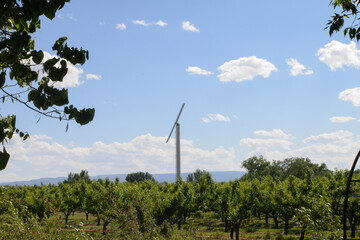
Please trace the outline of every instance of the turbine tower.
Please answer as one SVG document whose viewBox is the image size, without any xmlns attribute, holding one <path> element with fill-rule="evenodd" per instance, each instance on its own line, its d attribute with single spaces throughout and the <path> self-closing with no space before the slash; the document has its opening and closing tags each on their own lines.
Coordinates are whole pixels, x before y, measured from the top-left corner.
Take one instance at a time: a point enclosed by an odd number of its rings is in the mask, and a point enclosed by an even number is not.
<svg viewBox="0 0 360 240">
<path fill-rule="evenodd" d="M 175 127 L 176 127 L 176 180 L 180 179 L 180 142 L 180 125 L 178 122 L 179 119 L 182 111 L 184 107 L 185 103 L 184 102 L 180 110 L 175 122 L 173 126 L 166 142 L 166 144 L 169 140 Z"/>
</svg>

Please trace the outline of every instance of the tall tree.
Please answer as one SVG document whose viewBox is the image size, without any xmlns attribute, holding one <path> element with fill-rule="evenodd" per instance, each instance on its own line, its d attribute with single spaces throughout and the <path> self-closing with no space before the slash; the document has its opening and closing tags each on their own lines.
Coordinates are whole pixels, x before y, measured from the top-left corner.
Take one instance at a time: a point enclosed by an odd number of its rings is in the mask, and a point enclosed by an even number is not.
<svg viewBox="0 0 360 240">
<path fill-rule="evenodd" d="M 90 176 L 89 178 L 88 172 L 87 170 L 83 170 L 79 173 L 74 173 L 70 172 L 68 175 L 68 179 L 64 180 L 63 183 L 68 183 L 70 184 L 78 182 L 82 180 L 86 183 L 90 183 L 91 181 Z"/>
<path fill-rule="evenodd" d="M 35 50 L 35 42 L 33 34 L 39 29 L 41 23 L 40 18 L 43 16 L 51 20 L 55 17 L 56 12 L 62 8 L 68 0 L 2 0 L 0 8 L 0 89 L 3 94 L 1 102 L 6 103 L 10 101 L 19 103 L 28 109 L 42 116 L 63 120 L 69 120 L 73 119 L 81 125 L 88 124 L 93 118 L 96 111 L 92 108 L 79 110 L 69 103 L 68 94 L 68 90 L 63 88 L 61 89 L 55 87 L 54 83 L 58 82 L 62 82 L 68 71 L 67 64 L 84 64 L 88 57 L 88 51 L 68 46 L 66 42 L 67 37 L 62 37 L 57 40 L 51 49 L 56 52 L 57 57 L 44 61 L 44 53 L 40 50 Z M 0 116 L 0 142 L 3 143 L 12 138 L 14 133 L 18 133 L 24 141 L 30 136 L 27 132 L 20 131 L 16 126 L 16 115 Z M 0 170 L 5 168 L 10 156 L 4 147 L 0 154 Z M 43 73 L 41 76 L 39 71 L 34 70 L 35 64 Z"/>
<path fill-rule="evenodd" d="M 142 182 L 148 180 L 155 182 L 155 180 L 153 176 L 150 173 L 146 172 L 138 172 L 134 173 L 130 173 L 127 175 L 125 180 L 128 182 Z"/>
<path fill-rule="evenodd" d="M 187 179 L 188 182 L 192 182 L 196 181 L 199 182 L 201 178 L 206 172 L 207 171 L 203 170 L 197 169 L 196 171 L 190 174 L 188 174 Z"/>
<path fill-rule="evenodd" d="M 262 156 L 256 157 L 258 156 L 254 156 L 250 158 L 249 158 L 242 162 L 242 167 L 247 169 L 248 170 L 248 174 L 244 175 L 245 177 L 243 178 L 251 178 L 268 175 L 269 174 L 269 170 L 270 162 L 268 161 Z"/>
</svg>

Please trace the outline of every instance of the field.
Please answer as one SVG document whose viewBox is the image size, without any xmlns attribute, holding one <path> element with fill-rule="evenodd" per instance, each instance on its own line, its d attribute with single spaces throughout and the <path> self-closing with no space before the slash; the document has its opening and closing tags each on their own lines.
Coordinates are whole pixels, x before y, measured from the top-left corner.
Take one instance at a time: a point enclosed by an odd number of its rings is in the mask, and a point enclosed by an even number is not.
<svg viewBox="0 0 360 240">
<path fill-rule="evenodd" d="M 342 215 L 344 207 L 344 194 L 347 171 L 338 171 L 325 177 L 315 175 L 308 169 L 303 179 L 290 176 L 282 180 L 270 176 L 258 178 L 217 183 L 213 181 L 210 174 L 204 173 L 200 179 L 191 182 L 179 180 L 173 183 L 158 183 L 154 181 L 132 182 L 111 181 L 108 179 L 67 181 L 56 185 L 0 187 L 0 239 L 132 239 L 170 239 L 301 239 L 340 239 L 342 235 Z M 347 216 L 348 236 L 359 237 L 358 224 L 360 220 L 360 184 L 353 186 L 348 203 Z"/>
<path fill-rule="evenodd" d="M 183 225 L 181 230 L 174 229 L 170 239 L 177 240 L 186 239 L 190 240 L 192 239 L 196 240 L 209 239 L 219 240 L 230 239 L 230 232 L 225 232 L 225 228 L 224 223 L 220 221 L 215 213 L 211 212 L 204 213 L 200 212 L 188 219 L 187 223 Z M 299 239 L 300 233 L 300 229 L 293 224 L 286 236 L 283 232 L 283 223 L 279 223 L 279 228 L 275 228 L 274 222 L 269 218 L 269 224 L 265 224 L 265 219 L 252 218 L 240 231 L 240 239 Z M 70 226 L 74 227 L 78 227 L 81 222 L 85 231 L 85 232 L 95 240 L 106 239 L 119 239 L 119 232 L 117 224 L 110 224 L 107 231 L 106 235 L 102 235 L 102 225 L 97 225 L 97 218 L 91 215 L 90 214 L 88 220 L 86 220 L 86 216 L 84 212 L 75 212 L 69 219 L 69 225 L 66 225 L 62 220 L 64 215 L 60 214 L 53 215 L 49 220 L 63 223 L 64 230 L 70 228 Z M 306 238 L 309 239 L 314 239 L 317 237 L 309 233 Z"/>
</svg>

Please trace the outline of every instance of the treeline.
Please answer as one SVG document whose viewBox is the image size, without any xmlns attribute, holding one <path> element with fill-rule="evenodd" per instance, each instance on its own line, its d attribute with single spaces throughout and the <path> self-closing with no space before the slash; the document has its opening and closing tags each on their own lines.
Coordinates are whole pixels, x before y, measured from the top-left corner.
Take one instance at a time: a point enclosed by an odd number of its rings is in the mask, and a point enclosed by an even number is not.
<svg viewBox="0 0 360 240">
<path fill-rule="evenodd" d="M 307 165 L 301 178 L 290 174 L 286 178 L 282 175 L 274 177 L 267 172 L 252 172 L 240 179 L 228 182 L 215 183 L 208 172 L 198 170 L 185 181 L 179 181 L 172 183 L 157 183 L 151 180 L 129 182 L 111 181 L 107 179 L 89 180 L 86 172 L 69 175 L 69 179 L 56 185 L 5 187 L 0 187 L 0 239 L 76 239 L 88 239 L 88 235 L 80 227 L 75 231 L 61 231 L 62 225 L 47 225 L 49 216 L 58 213 L 62 213 L 66 225 L 74 212 L 83 212 L 86 216 L 90 214 L 96 217 L 98 224 L 102 225 L 103 235 L 107 233 L 109 224 L 117 224 L 119 239 L 172 239 L 172 233 L 175 228 L 181 229 L 189 217 L 197 217 L 199 212 L 214 212 L 223 223 L 223 230 L 227 232 L 232 239 L 240 239 L 240 229 L 248 227 L 253 219 L 260 219 L 270 226 L 276 228 L 283 228 L 284 234 L 288 234 L 291 228 L 299 228 L 299 238 L 303 239 L 307 236 L 324 238 L 336 238 L 341 236 L 341 223 L 346 182 L 348 171 L 327 172 L 327 175 L 317 174 Z M 352 236 L 355 237 L 357 225 L 360 219 L 360 185 L 354 185 L 348 205 L 348 219 Z M 263 157 L 248 159 L 243 165 L 259 161 L 268 165 Z"/>
<path fill-rule="evenodd" d="M 312 172 L 313 176 L 321 176 L 326 177 L 331 171 L 327 167 L 325 163 L 320 164 L 312 163 L 309 158 L 287 158 L 283 160 L 274 160 L 271 162 L 267 160 L 262 156 L 254 156 L 249 158 L 242 162 L 242 167 L 247 169 L 248 173 L 242 177 L 245 179 L 251 179 L 266 176 L 270 176 L 274 178 L 280 178 L 282 181 L 291 175 L 301 179 L 305 179 L 305 171 L 308 167 Z"/>
</svg>

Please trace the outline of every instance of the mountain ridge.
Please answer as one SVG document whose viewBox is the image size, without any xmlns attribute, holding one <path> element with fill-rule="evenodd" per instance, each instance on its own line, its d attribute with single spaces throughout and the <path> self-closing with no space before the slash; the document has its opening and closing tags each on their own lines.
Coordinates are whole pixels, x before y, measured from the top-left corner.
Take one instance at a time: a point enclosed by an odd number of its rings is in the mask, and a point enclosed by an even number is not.
<svg viewBox="0 0 360 240">
<path fill-rule="evenodd" d="M 38 185 L 38 186 L 42 185 L 57 184 L 67 179 L 67 177 L 57 177 L 53 178 L 47 177 L 46 178 L 34 179 L 25 181 L 21 181 L 5 182 L 0 183 L 0 186 L 31 186 Z M 247 172 L 241 171 L 210 171 L 212 178 L 215 182 L 226 182 L 235 179 L 240 178 Z M 161 182 L 175 182 L 175 173 L 159 173 L 157 174 L 152 174 L 156 181 Z M 107 176 L 112 182 L 118 177 L 121 182 L 125 182 L 125 179 L 128 174 L 105 174 L 103 175 L 90 176 L 90 180 L 96 180 L 100 178 L 105 179 Z M 181 179 L 186 180 L 187 176 L 194 172 L 189 172 L 187 173 L 181 173 Z"/>
</svg>

